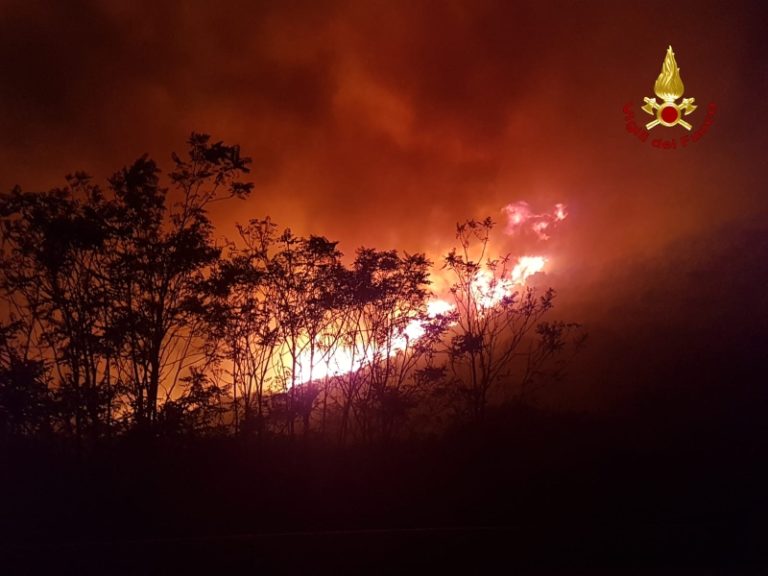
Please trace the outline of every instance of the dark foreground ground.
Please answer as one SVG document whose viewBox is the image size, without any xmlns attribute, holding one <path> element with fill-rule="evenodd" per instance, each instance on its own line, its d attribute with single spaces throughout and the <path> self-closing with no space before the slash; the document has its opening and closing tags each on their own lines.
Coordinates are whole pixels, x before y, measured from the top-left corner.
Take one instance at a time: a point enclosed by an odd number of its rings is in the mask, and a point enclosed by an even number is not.
<svg viewBox="0 0 768 576">
<path fill-rule="evenodd" d="M 486 426 L 458 429 L 439 439 L 405 442 L 384 447 L 337 448 L 299 441 L 237 442 L 230 439 L 152 443 L 121 441 L 77 459 L 60 447 L 15 444 L 3 450 L 1 574 L 226 574 L 382 573 L 387 574 L 768 574 L 767 480 L 764 405 L 757 401 L 745 405 L 730 398 L 681 413 L 676 407 L 640 406 L 609 416 L 558 414 L 512 407 L 492 414 Z"/>
<path fill-rule="evenodd" d="M 6 574 L 46 573 L 55 574 L 214 574 L 235 573 L 258 574 L 528 574 L 532 575 L 557 574 L 699 575 L 720 574 L 751 575 L 765 574 L 765 566 L 756 559 L 765 542 L 764 537 L 744 528 L 699 524 L 653 524 L 629 526 L 620 525 L 530 525 L 513 527 L 351 531 L 146 540 L 106 540 L 14 548 L 2 563 Z"/>
</svg>

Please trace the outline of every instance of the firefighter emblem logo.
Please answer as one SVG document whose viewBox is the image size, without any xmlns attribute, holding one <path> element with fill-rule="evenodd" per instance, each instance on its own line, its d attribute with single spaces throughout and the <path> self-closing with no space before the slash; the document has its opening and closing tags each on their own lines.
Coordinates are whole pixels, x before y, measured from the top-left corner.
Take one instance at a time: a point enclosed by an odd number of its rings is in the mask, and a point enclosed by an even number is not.
<svg viewBox="0 0 768 576">
<path fill-rule="evenodd" d="M 656 80 L 654 87 L 654 92 L 661 102 L 657 102 L 656 98 L 644 98 L 645 105 L 641 109 L 656 118 L 646 124 L 646 129 L 650 130 L 659 124 L 666 127 L 671 127 L 679 124 L 687 130 L 691 131 L 692 125 L 683 119 L 683 115 L 687 116 L 698 108 L 694 104 L 695 98 L 684 98 L 679 104 L 675 103 L 684 94 L 684 86 L 680 76 L 680 71 L 675 60 L 675 56 L 671 46 L 669 46 L 663 62 L 661 73 Z"/>
</svg>

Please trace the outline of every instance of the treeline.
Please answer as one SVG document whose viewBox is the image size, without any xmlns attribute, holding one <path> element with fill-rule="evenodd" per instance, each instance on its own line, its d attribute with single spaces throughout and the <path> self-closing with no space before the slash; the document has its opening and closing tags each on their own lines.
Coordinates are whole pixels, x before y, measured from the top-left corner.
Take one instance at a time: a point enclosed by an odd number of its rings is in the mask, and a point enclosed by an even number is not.
<svg viewBox="0 0 768 576">
<path fill-rule="evenodd" d="M 235 240 L 217 244 L 208 211 L 213 202 L 247 198 L 255 188 L 247 179 L 249 159 L 241 156 L 239 147 L 212 141 L 207 135 L 192 134 L 186 156 L 172 155 L 173 166 L 164 185 L 157 165 L 146 155 L 110 178 L 104 190 L 83 172 L 68 176 L 66 186 L 45 192 L 24 192 L 19 187 L 1 196 L 0 288 L 3 299 L 0 329 L 0 434 L 4 440 L 20 437 L 69 439 L 82 446 L 126 434 L 157 436 L 229 434 L 264 437 L 270 435 L 320 435 L 333 440 L 374 442 L 437 429 L 457 419 L 481 420 L 489 403 L 519 399 L 560 372 L 583 338 L 577 325 L 542 320 L 553 305 L 554 294 L 508 283 L 514 260 L 488 256 L 491 219 L 457 225 L 457 246 L 436 266 L 423 255 L 361 247 L 348 264 L 334 242 L 320 236 L 300 237 L 264 218 L 239 226 Z M 436 300 L 429 287 L 433 269 L 450 278 L 448 301 Z"/>
</svg>

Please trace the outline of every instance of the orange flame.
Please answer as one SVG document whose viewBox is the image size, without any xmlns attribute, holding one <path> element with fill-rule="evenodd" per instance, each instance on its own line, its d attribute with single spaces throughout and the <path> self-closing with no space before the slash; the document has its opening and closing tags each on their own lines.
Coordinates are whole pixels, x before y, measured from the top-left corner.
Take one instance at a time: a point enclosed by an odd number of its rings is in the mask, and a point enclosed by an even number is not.
<svg viewBox="0 0 768 576">
<path fill-rule="evenodd" d="M 506 298 L 511 297 L 519 286 L 523 286 L 531 276 L 544 270 L 547 259 L 541 256 L 524 256 L 519 258 L 507 277 L 497 278 L 489 271 L 485 270 L 478 272 L 472 285 L 473 295 L 482 308 L 488 309 L 498 305 Z M 311 362 L 309 352 L 302 353 L 297 361 L 297 374 L 295 380 L 296 384 L 303 384 L 313 380 L 321 380 L 357 371 L 374 360 L 374 351 L 364 349 L 362 345 L 351 347 L 338 347 L 329 354 Z M 405 327 L 400 335 L 395 338 L 389 350 L 389 355 L 393 356 L 405 350 L 426 333 L 425 321 L 413 318 Z M 456 305 L 441 298 L 434 298 L 427 303 L 427 317 L 431 319 L 454 312 Z"/>
<path fill-rule="evenodd" d="M 504 299 L 510 297 L 534 275 L 544 270 L 548 260 L 543 256 L 526 255 L 519 257 L 509 273 L 502 277 L 496 277 L 491 270 L 482 270 L 477 273 L 471 285 L 473 296 L 482 309 L 489 309 L 499 305 Z M 294 380 L 297 384 L 338 376 L 359 370 L 372 362 L 381 351 L 375 351 L 359 342 L 350 347 L 338 347 L 327 353 L 316 355 L 313 363 L 308 352 L 301 354 L 297 361 L 297 368 Z M 518 202 L 502 208 L 509 218 L 506 231 L 509 235 L 523 228 L 533 231 L 542 241 L 549 238 L 547 232 L 568 216 L 564 203 L 557 203 L 551 213 L 534 214 L 526 202 Z M 388 351 L 389 356 L 393 356 L 407 349 L 427 333 L 426 325 L 431 319 L 454 312 L 457 305 L 447 300 L 437 297 L 430 300 L 426 305 L 427 320 L 413 318 L 408 321 L 400 334 L 395 337 Z M 317 343 L 322 349 L 322 341 Z"/>
<path fill-rule="evenodd" d="M 565 205 L 561 203 L 556 204 L 551 213 L 534 213 L 527 202 L 522 201 L 514 203 L 510 203 L 501 210 L 507 215 L 507 224 L 505 232 L 510 235 L 523 230 L 529 230 L 536 234 L 540 240 L 546 240 L 549 238 L 548 231 L 567 217 L 567 213 Z"/>
</svg>

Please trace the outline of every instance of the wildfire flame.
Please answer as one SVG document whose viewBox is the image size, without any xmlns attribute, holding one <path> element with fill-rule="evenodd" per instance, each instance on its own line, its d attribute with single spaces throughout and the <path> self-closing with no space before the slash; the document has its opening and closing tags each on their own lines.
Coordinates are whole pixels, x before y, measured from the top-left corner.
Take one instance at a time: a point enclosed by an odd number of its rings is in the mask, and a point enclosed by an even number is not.
<svg viewBox="0 0 768 576">
<path fill-rule="evenodd" d="M 546 258 L 539 256 L 524 256 L 519 259 L 517 265 L 512 269 L 511 277 L 514 284 L 524 284 L 528 278 L 532 275 L 542 271 L 547 261 Z"/>
<path fill-rule="evenodd" d="M 507 234 L 511 235 L 524 230 L 529 230 L 536 234 L 540 240 L 547 240 L 549 237 L 548 231 L 552 229 L 558 223 L 564 220 L 567 216 L 565 205 L 560 203 L 556 204 L 553 210 L 548 213 L 534 213 L 527 202 L 522 201 L 509 204 L 501 210 L 507 215 L 507 225 L 505 230 Z"/>
<path fill-rule="evenodd" d="M 481 308 L 490 309 L 500 304 L 505 298 L 509 298 L 535 274 L 543 271 L 548 261 L 544 256 L 527 255 L 519 257 L 509 273 L 501 277 L 497 277 L 489 270 L 480 270 L 476 275 L 471 287 L 475 299 Z M 313 380 L 320 380 L 357 371 L 375 360 L 373 351 L 360 343 L 349 347 L 337 347 L 332 352 L 312 361 L 308 352 L 301 355 L 297 360 L 296 384 L 303 384 Z M 504 209 L 509 219 L 506 232 L 510 234 L 522 227 L 526 226 L 543 240 L 549 238 L 545 231 L 567 217 L 565 204 L 556 204 L 552 212 L 543 214 L 533 214 L 526 201 L 507 205 Z M 432 319 L 454 313 L 456 304 L 444 299 L 434 298 L 427 303 L 426 312 L 427 319 L 413 318 L 408 321 L 400 335 L 394 339 L 388 353 L 392 357 L 403 351 L 427 333 L 426 324 Z"/>
<path fill-rule="evenodd" d="M 477 273 L 472 285 L 474 296 L 481 308 L 491 308 L 501 303 L 503 299 L 513 295 L 517 287 L 523 286 L 529 277 L 544 270 L 547 259 L 541 256 L 524 256 L 519 258 L 507 277 L 497 278 L 489 271 L 483 270 Z M 341 347 L 334 349 L 333 353 L 312 362 L 308 351 L 298 358 L 296 384 L 303 384 L 313 380 L 320 380 L 357 371 L 374 360 L 374 353 L 361 345 L 352 347 Z M 390 357 L 405 350 L 426 333 L 425 321 L 414 318 L 408 322 L 401 335 L 394 339 L 389 350 Z M 455 310 L 455 304 L 443 299 L 435 298 L 427 303 L 427 318 L 432 319 L 438 316 L 449 314 Z"/>
<path fill-rule="evenodd" d="M 684 86 L 680 76 L 680 70 L 677 66 L 671 44 L 668 48 L 662 67 L 662 70 L 655 83 L 654 88 L 655 94 L 660 98 L 667 102 L 672 102 L 681 97 L 684 92 Z"/>
</svg>

